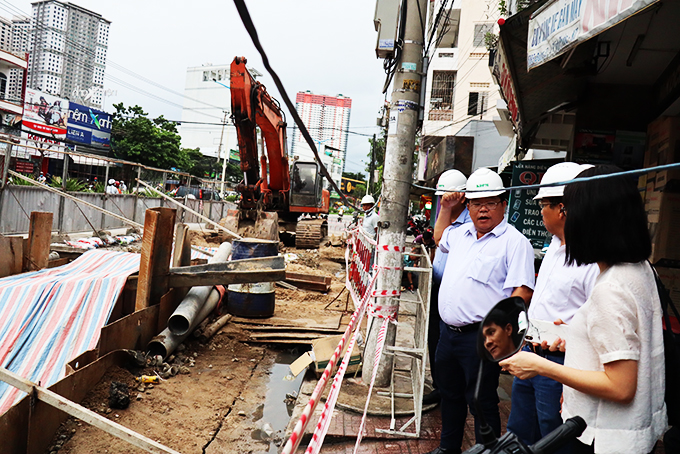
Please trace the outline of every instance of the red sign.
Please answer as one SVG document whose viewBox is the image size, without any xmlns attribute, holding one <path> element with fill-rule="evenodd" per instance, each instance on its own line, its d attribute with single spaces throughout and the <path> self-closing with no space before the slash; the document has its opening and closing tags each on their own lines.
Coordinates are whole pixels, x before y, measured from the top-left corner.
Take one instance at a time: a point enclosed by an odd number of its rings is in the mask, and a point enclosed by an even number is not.
<svg viewBox="0 0 680 454">
<path fill-rule="evenodd" d="M 15 166 L 15 171 L 19 173 L 29 173 L 29 174 L 34 172 L 34 165 L 32 162 L 28 161 L 23 161 L 17 160 Z"/>
</svg>

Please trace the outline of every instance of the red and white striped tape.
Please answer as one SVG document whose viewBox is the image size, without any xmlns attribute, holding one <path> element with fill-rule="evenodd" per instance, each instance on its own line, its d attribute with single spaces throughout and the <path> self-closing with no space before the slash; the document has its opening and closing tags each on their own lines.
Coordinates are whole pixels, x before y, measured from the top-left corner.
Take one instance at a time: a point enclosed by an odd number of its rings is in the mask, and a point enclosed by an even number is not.
<svg viewBox="0 0 680 454">
<path fill-rule="evenodd" d="M 374 290 L 371 296 L 376 297 L 391 297 L 398 296 L 402 293 L 398 290 Z"/>
<path fill-rule="evenodd" d="M 363 299 L 358 299 L 354 288 L 349 281 L 348 276 L 346 284 L 355 303 L 361 302 L 353 314 L 343 335 L 320 379 L 303 411 L 302 415 L 296 424 L 289 439 L 280 454 L 291 454 L 296 451 L 311 416 L 318 403 L 321 396 L 339 356 L 343 349 L 349 335 L 358 324 L 357 320 L 361 320 L 368 304 L 370 292 L 366 292 Z M 369 288 L 374 284 L 379 272 L 377 272 L 372 279 Z M 349 254 L 345 254 L 347 259 Z"/>
<path fill-rule="evenodd" d="M 403 252 L 405 251 L 405 247 L 395 246 L 391 245 L 387 245 L 381 244 L 383 245 L 377 245 L 377 251 L 382 252 Z"/>
<path fill-rule="evenodd" d="M 378 333 L 376 349 L 374 358 L 374 362 L 372 374 L 365 406 L 365 407 L 358 433 L 356 442 L 353 453 L 356 454 L 362 439 L 365 426 L 367 413 L 374 384 L 377 374 L 378 368 L 385 342 L 387 329 L 389 323 L 389 319 L 384 319 Z"/>
</svg>

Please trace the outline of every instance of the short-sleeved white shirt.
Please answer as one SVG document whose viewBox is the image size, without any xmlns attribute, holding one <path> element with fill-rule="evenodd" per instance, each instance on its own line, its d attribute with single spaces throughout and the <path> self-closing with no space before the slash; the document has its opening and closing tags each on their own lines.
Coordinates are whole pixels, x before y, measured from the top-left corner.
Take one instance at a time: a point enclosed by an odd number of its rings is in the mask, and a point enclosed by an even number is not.
<svg viewBox="0 0 680 454">
<path fill-rule="evenodd" d="M 478 239 L 475 225 L 471 222 L 456 230 L 450 226 L 444 231 L 440 243 L 449 253 L 439 292 L 439 309 L 442 320 L 449 325 L 461 326 L 479 322 L 497 302 L 510 296 L 514 289 L 523 285 L 533 289 L 535 280 L 534 261 L 534 252 L 529 240 L 504 220 L 490 232 Z"/>
<path fill-rule="evenodd" d="M 363 228 L 365 233 L 371 238 L 375 239 L 376 235 L 376 230 L 379 219 L 379 215 L 375 208 L 370 214 L 370 215 L 365 217 L 362 223 Z"/>
<path fill-rule="evenodd" d="M 529 318 L 548 321 L 554 321 L 559 318 L 569 325 L 575 313 L 585 302 L 591 293 L 596 279 L 599 274 L 599 267 L 595 264 L 579 266 L 575 264 L 566 265 L 566 248 L 557 236 L 553 236 L 540 268 L 533 296 L 528 311 Z"/>
<path fill-rule="evenodd" d="M 448 249 L 443 249 L 440 244 L 435 251 L 435 257 L 432 263 L 433 273 L 433 278 L 436 282 L 440 282 L 443 274 L 448 256 Z M 464 209 L 455 221 L 451 225 L 452 228 L 457 228 L 471 221 L 467 207 L 464 208 Z"/>
<path fill-rule="evenodd" d="M 653 274 L 647 262 L 614 265 L 600 274 L 589 299 L 576 313 L 572 321 L 565 359 L 565 366 L 581 370 L 604 371 L 604 364 L 620 360 L 636 360 L 638 365 L 636 395 L 630 404 L 617 403 L 587 395 L 564 385 L 562 416 L 565 420 L 578 415 L 586 421 L 587 427 L 578 440 L 588 445 L 595 441 L 594 453 L 646 453 L 651 451 L 655 443 L 667 428 L 666 408 L 664 400 L 665 376 L 664 344 L 662 334 L 662 312 Z"/>
</svg>

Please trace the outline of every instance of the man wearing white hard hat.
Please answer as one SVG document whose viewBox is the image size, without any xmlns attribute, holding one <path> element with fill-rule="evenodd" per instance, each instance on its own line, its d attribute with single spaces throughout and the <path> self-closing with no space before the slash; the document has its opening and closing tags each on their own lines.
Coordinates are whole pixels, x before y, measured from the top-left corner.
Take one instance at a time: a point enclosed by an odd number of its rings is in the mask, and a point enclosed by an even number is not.
<svg viewBox="0 0 680 454">
<path fill-rule="evenodd" d="M 109 194 L 119 194 L 118 190 L 115 186 L 116 179 L 109 179 L 108 181 L 108 185 L 106 188 L 106 193 Z"/>
<path fill-rule="evenodd" d="M 379 216 L 376 209 L 373 209 L 375 204 L 374 198 L 370 195 L 365 195 L 361 201 L 361 206 L 364 212 L 368 212 L 371 210 L 365 217 L 362 224 L 363 229 L 367 236 L 375 240 L 377 229 L 377 224 L 379 220 Z"/>
<path fill-rule="evenodd" d="M 566 216 L 562 199 L 565 186 L 542 187 L 534 198 L 540 206 L 544 224 L 552 238 L 540 268 L 532 301 L 528 311 L 529 319 L 569 324 L 574 314 L 588 299 L 599 273 L 597 264 L 579 266 L 566 264 L 566 253 L 564 231 Z M 562 394 L 562 384 L 540 375 L 530 379 L 522 380 L 515 378 L 513 382 L 511 408 L 507 429 L 515 434 L 527 445 L 533 444 L 562 424 L 560 399 Z M 567 162 L 562 162 L 549 168 L 543 176 L 541 184 L 557 183 L 572 180 L 582 171 L 593 166 Z M 542 346 L 537 344 L 524 348 L 559 364 L 564 364 L 564 352 L 557 349 L 555 344 L 550 349 L 546 341 Z M 569 452 L 569 446 L 562 449 L 559 453 Z"/>
<path fill-rule="evenodd" d="M 430 303 L 430 311 L 428 329 L 428 350 L 431 374 L 434 390 L 423 397 L 423 404 L 440 403 L 440 395 L 436 379 L 436 372 L 435 353 L 440 334 L 440 319 L 438 307 L 438 294 L 448 255 L 448 250 L 441 245 L 437 247 L 432 265 L 432 283 Z M 438 180 L 435 195 L 440 197 L 450 192 L 464 191 L 467 179 L 463 173 L 452 168 L 442 173 Z M 471 221 L 467 208 L 462 203 L 450 209 L 449 222 L 452 228 L 458 228 Z M 435 238 L 436 243 L 441 238 Z M 441 209 L 437 213 L 438 217 Z"/>
<path fill-rule="evenodd" d="M 474 172 L 467 180 L 465 193 L 448 193 L 442 196 L 441 211 L 435 225 L 435 239 L 440 238 L 439 244 L 449 251 L 439 293 L 439 312 L 442 319 L 440 326 L 441 333 L 435 356 L 437 380 L 441 396 L 442 431 L 440 445 L 433 453 L 460 453 L 468 410 L 476 416 L 476 409 L 472 401 L 479 365 L 476 347 L 477 333 L 482 320 L 498 301 L 511 296 L 521 296 L 528 304 L 534 287 L 534 253 L 530 241 L 504 219 L 507 205 L 507 194 L 499 174 L 483 167 Z M 497 365 L 489 364 L 483 368 L 478 398 L 479 407 L 496 435 L 500 436 L 499 398 L 497 392 L 500 370 Z M 467 205 L 472 222 L 455 229 L 450 226 L 450 211 L 464 203 Z M 477 442 L 482 442 L 476 417 L 475 429 Z"/>
</svg>

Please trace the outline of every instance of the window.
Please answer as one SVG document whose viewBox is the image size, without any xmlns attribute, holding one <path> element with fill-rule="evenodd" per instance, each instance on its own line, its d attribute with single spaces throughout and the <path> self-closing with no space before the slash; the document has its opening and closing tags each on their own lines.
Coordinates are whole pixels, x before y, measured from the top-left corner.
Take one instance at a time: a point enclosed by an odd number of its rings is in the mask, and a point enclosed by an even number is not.
<svg viewBox="0 0 680 454">
<path fill-rule="evenodd" d="M 490 23 L 485 23 L 475 24 L 474 29 L 474 36 L 473 47 L 484 47 L 484 39 L 487 32 L 492 32 L 493 26 L 493 22 L 488 22 Z"/>
<path fill-rule="evenodd" d="M 453 121 L 453 99 L 456 71 L 433 71 L 433 78 L 428 117 L 428 120 L 437 121 Z"/>
<path fill-rule="evenodd" d="M 488 97 L 488 92 L 470 92 L 469 95 L 468 110 L 468 114 L 473 116 L 478 115 L 482 115 L 486 112 Z"/>
</svg>

